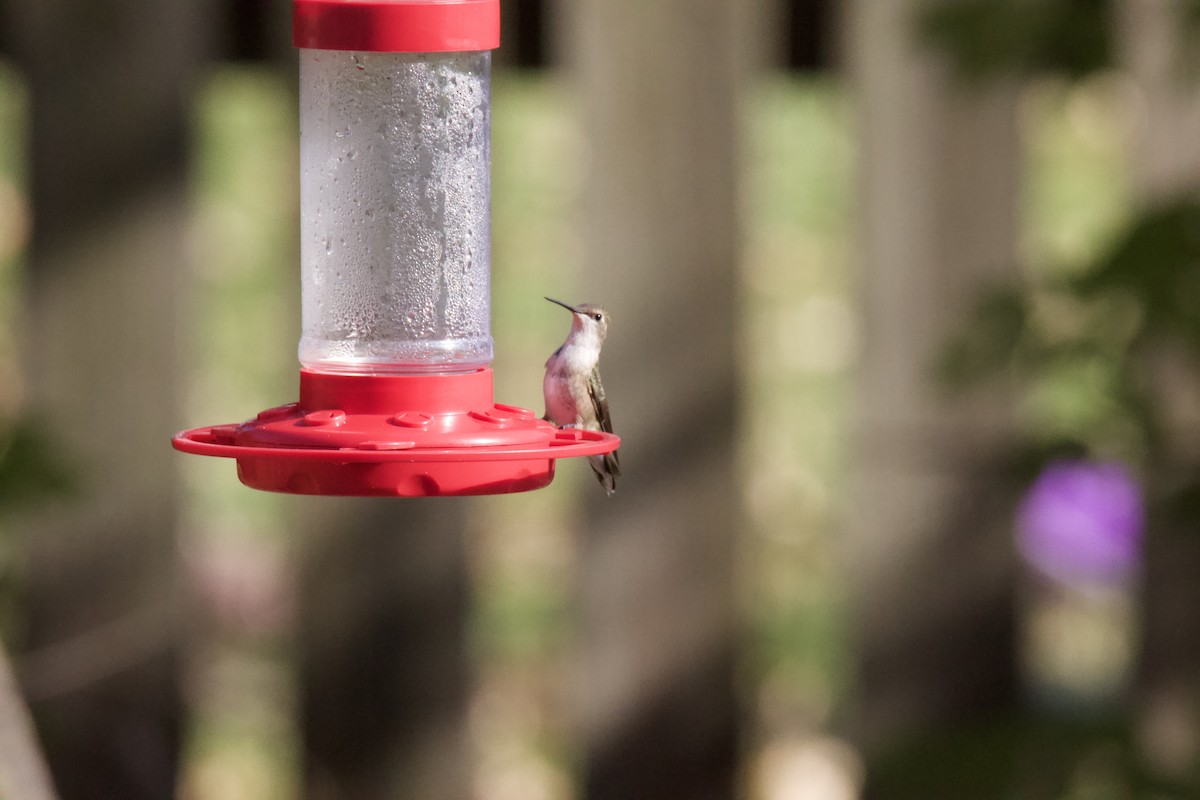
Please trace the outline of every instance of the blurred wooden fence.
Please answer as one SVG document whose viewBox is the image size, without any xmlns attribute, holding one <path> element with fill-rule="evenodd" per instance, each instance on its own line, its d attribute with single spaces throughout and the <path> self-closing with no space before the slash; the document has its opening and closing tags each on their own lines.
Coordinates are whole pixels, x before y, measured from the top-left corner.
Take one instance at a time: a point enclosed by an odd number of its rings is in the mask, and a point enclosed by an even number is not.
<svg viewBox="0 0 1200 800">
<path fill-rule="evenodd" d="M 24 648 L 41 656 L 22 674 L 62 798 L 108 797 L 157 799 L 173 796 L 182 736 L 181 655 L 187 628 L 177 534 L 180 486 L 176 455 L 165 446 L 164 435 L 180 425 L 183 378 L 179 349 L 186 308 L 181 254 L 186 253 L 189 98 L 207 54 L 206 16 L 201 5 L 188 0 L 155 3 L 50 1 L 6 4 L 5 27 L 14 56 L 28 81 L 31 113 L 29 190 L 35 223 L 28 261 L 26 326 L 28 399 L 53 439 L 68 445 L 79 478 L 77 492 L 56 502 L 21 532 L 28 547 L 24 594 Z"/>
<path fill-rule="evenodd" d="M 189 0 L 144 4 L 118 0 L 11 0 L 3 6 L 5 44 L 30 83 L 30 187 L 35 223 L 28 282 L 30 395 L 54 435 L 81 457 L 82 491 L 31 522 L 24 650 L 78 659 L 45 658 L 46 672 L 25 677 L 48 757 L 62 798 L 162 798 L 174 795 L 182 732 L 181 653 L 190 633 L 177 542 L 179 464 L 165 437 L 182 425 L 180 329 L 187 321 L 185 230 L 189 100 L 204 67 L 215 58 L 288 59 L 286 2 L 235 2 L 221 7 Z M 631 480 L 622 493 L 635 516 L 598 512 L 580 578 L 585 635 L 581 727 L 588 745 L 585 769 L 593 796 L 732 797 L 737 752 L 731 547 L 737 491 L 733 473 L 735 205 L 733 104 L 737 75 L 722 2 L 711 1 L 700 16 L 681 6 L 647 27 L 634 4 L 596 30 L 586 28 L 603 4 L 586 4 L 564 36 L 588 56 L 577 67 L 583 84 L 598 97 L 617 80 L 613 58 L 637 41 L 661 59 L 653 82 L 626 60 L 621 81 L 638 85 L 641 103 L 609 105 L 592 121 L 602 152 L 640 174 L 643 190 L 632 207 L 622 186 L 609 182 L 589 213 L 607 221 L 593 264 L 619 257 L 625 297 L 660 297 L 662 306 L 642 304 L 623 321 L 627 342 L 654 336 L 671 345 L 647 358 L 636 347 L 614 354 L 615 378 L 649 390 L 686 359 L 702 359 L 693 406 L 678 405 L 677 429 L 637 424 L 640 415 L 669 413 L 672 394 L 660 392 L 654 408 L 626 405 Z M 346 503 L 311 508 L 300 632 L 305 791 L 309 797 L 465 797 L 469 790 L 465 723 L 470 675 L 465 644 L 466 577 L 461 503 Z M 515 28 L 516 63 L 538 63 L 543 56 L 541 4 L 510 2 L 505 11 Z M 676 235 L 659 251 L 652 230 L 621 227 L 665 214 L 676 221 Z M 619 137 L 649 122 L 667 133 L 666 150 Z M 651 491 L 669 489 L 675 500 L 669 520 L 655 512 Z M 706 171 L 669 157 L 684 140 Z M 699 507 L 686 499 L 707 485 L 712 503 Z M 707 288 L 680 296 L 674 286 Z M 674 644 L 658 634 L 687 634 Z M 703 453 L 688 444 L 711 441 Z M 677 102 L 656 104 L 661 92 Z"/>
<path fill-rule="evenodd" d="M 856 523 L 846 551 L 854 586 L 862 741 L 870 746 L 1014 701 L 1012 580 L 1005 526 L 995 520 L 1009 502 L 988 458 L 1008 429 L 1008 398 L 999 395 L 950 404 L 927 391 L 927 356 L 958 319 L 973 291 L 1015 261 L 1018 152 L 1012 84 L 963 94 L 908 36 L 907 19 L 918 3 L 580 0 L 566 5 L 508 1 L 514 64 L 559 63 L 573 81 L 591 150 L 582 229 L 588 285 L 623 309 L 605 371 L 624 399 L 617 412 L 628 476 L 615 501 L 588 496 L 578 582 L 580 645 L 576 702 L 586 798 L 722 799 L 735 797 L 742 721 L 734 677 L 739 628 L 734 592 L 735 542 L 741 524 L 734 438 L 738 420 L 738 98 L 752 75 L 751 31 L 779 21 L 795 65 L 826 62 L 834 7 L 861 119 L 860 244 L 865 345 L 858 417 Z M 30 186 L 35 224 L 28 279 L 29 393 L 50 426 L 83 459 L 84 490 L 29 523 L 29 574 L 23 609 L 27 651 L 76 648 L 25 680 L 63 799 L 174 797 L 182 719 L 180 653 L 190 630 L 177 547 L 178 463 L 165 438 L 181 424 L 179 331 L 187 321 L 184 270 L 189 97 L 204 67 L 220 57 L 289 60 L 287 4 L 279 0 L 209 4 L 193 0 L 5 0 L 2 43 L 24 72 L 31 93 Z M 467 579 L 461 503 L 336 503 L 306 508 L 310 532 L 300 625 L 306 794 L 311 798 L 465 797 L 470 793 L 465 729 L 470 680 L 465 628 Z M 1198 647 L 1171 648 L 1169 634 L 1195 620 L 1167 602 L 1193 575 L 1183 573 L 1149 597 L 1168 627 L 1151 622 L 1152 698 L 1189 696 Z M 1139 79 L 1154 83 L 1152 16 L 1128 56 Z M 1194 154 L 1163 162 L 1157 144 L 1144 147 L 1148 192 L 1164 169 L 1196 171 Z M 1198 141 L 1167 120 L 1160 141 Z M 1150 561 L 1153 566 L 1197 562 L 1190 552 Z"/>
</svg>

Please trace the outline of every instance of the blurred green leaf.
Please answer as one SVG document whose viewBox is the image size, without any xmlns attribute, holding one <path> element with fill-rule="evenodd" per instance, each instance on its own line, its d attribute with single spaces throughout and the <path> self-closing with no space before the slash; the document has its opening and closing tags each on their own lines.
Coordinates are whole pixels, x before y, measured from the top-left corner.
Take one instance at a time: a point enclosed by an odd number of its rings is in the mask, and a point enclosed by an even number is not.
<svg viewBox="0 0 1200 800">
<path fill-rule="evenodd" d="M 1027 442 L 1018 447 L 1007 464 L 1007 474 L 1018 484 L 1024 486 L 1030 485 L 1051 462 L 1062 460 L 1072 461 L 1085 459 L 1088 455 L 1088 448 L 1084 443 L 1068 438 L 1056 438 L 1043 441 Z"/>
<path fill-rule="evenodd" d="M 70 492 L 76 485 L 75 477 L 68 468 L 65 460 L 55 449 L 41 426 L 36 421 L 22 420 L 14 424 L 0 436 L 0 511 L 9 510 L 49 496 Z"/>
<path fill-rule="evenodd" d="M 961 0 L 934 4 L 920 18 L 919 29 L 925 40 L 947 53 L 963 76 L 974 79 L 1006 75 L 1026 75 L 1041 72 L 1056 72 L 1079 76 L 1107 67 L 1112 63 L 1111 29 L 1112 0 Z"/>
<path fill-rule="evenodd" d="M 1128 719 L 1103 713 L 1078 718 L 1058 717 L 1025 711 L 1006 715 L 979 716 L 954 727 L 937 729 L 908 738 L 870 760 L 865 796 L 907 800 L 930 800 L 934 798 L 969 798 L 976 800 L 1075 800 L 1082 798 L 1129 798 L 1136 767 L 1136 752 L 1130 740 Z M 1096 752 L 1103 753 L 1103 790 L 1081 793 L 1074 786 L 1084 765 L 1097 763 Z"/>
<path fill-rule="evenodd" d="M 1125 291 L 1141 305 L 1148 335 L 1165 337 L 1182 342 L 1195 353 L 1200 354 L 1200 252 L 1200 200 L 1188 197 L 1150 209 L 1139 218 L 1095 267 L 1075 281 L 1074 290 L 1084 296 L 1116 291 Z"/>
<path fill-rule="evenodd" d="M 939 376 L 949 387 L 960 388 L 1009 370 L 1021 386 L 1021 409 L 1027 436 L 1034 440 L 1076 440 L 1092 452 L 1102 452 L 1150 466 L 1171 463 L 1175 449 L 1153 380 L 1149 376 L 1147 354 L 1178 349 L 1200 358 L 1200 223 L 1200 198 L 1187 196 L 1146 210 L 1093 262 L 1067 276 L 1045 277 L 1026 288 L 985 292 L 965 329 L 949 342 L 939 363 Z M 1189 369 L 1200 370 L 1200 362 L 1193 362 Z"/>
<path fill-rule="evenodd" d="M 951 389 L 966 388 L 1012 365 L 1028 325 L 1029 303 L 1022 293 L 1011 287 L 986 292 L 977 303 L 965 328 L 944 347 L 936 362 L 936 375 L 941 383 Z"/>
<path fill-rule="evenodd" d="M 1196 520 L 1200 519 L 1200 474 L 1195 474 L 1183 486 L 1172 492 L 1166 499 L 1163 505 L 1163 513 L 1167 524 L 1160 527 L 1164 530 L 1191 530 Z"/>
<path fill-rule="evenodd" d="M 1055 436 L 1067 436 L 1087 441 L 1089 432 L 1102 426 L 1105 420 L 1122 413 L 1119 397 L 1120 389 L 1120 364 L 1083 342 L 1073 346 L 1056 347 L 1046 353 L 1047 357 L 1026 378 L 1027 389 L 1024 404 L 1029 412 L 1037 419 L 1042 430 Z"/>
<path fill-rule="evenodd" d="M 1188 34 L 1195 36 L 1200 35 L 1200 0 L 1180 0 L 1183 6 L 1184 23 L 1189 27 Z"/>
</svg>

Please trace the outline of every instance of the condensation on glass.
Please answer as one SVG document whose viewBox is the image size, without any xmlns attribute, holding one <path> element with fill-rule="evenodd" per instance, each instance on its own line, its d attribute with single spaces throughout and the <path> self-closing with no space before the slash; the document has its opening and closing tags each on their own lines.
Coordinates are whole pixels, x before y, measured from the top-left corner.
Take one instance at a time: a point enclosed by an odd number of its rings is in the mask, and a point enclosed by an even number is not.
<svg viewBox="0 0 1200 800">
<path fill-rule="evenodd" d="M 410 374 L 470 371 L 489 365 L 493 354 L 490 326 L 490 53 L 371 53 L 305 49 L 300 51 L 302 271 L 302 332 L 298 353 L 302 366 L 317 371 L 366 374 Z"/>
</svg>

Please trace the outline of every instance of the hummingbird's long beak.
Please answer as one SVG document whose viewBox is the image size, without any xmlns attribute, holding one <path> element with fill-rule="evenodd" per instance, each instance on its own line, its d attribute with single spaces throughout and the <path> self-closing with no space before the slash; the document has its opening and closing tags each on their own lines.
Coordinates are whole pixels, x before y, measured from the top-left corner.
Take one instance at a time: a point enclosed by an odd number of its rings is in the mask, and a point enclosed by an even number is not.
<svg viewBox="0 0 1200 800">
<path fill-rule="evenodd" d="M 575 308 L 561 301 L 548 297 L 544 297 L 544 299 L 561 306 L 569 310 L 573 313 L 578 313 Z"/>
</svg>

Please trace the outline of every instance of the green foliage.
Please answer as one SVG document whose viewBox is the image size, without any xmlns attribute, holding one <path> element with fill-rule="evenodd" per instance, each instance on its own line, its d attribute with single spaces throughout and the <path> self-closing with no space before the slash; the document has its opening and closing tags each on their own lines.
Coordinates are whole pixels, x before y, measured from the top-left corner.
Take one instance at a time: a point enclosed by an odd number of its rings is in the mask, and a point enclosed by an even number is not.
<svg viewBox="0 0 1200 800">
<path fill-rule="evenodd" d="M 58 453 L 41 425 L 31 419 L 22 419 L 0 427 L 0 523 L 4 521 L 5 514 L 74 490 L 76 480 L 65 459 Z M 16 627 L 11 600 L 19 585 L 19 543 L 8 535 L 9 529 L 0 525 L 0 640 L 10 635 Z"/>
<path fill-rule="evenodd" d="M 970 798 L 974 800 L 1072 800 L 1079 798 L 1124 798 L 1152 796 L 1132 793 L 1138 780 L 1128 720 L 1103 717 L 1086 720 L 1056 720 L 1025 713 L 980 717 L 964 730 L 918 735 L 873 759 L 867 783 L 878 796 L 902 800 L 927 800 L 931 798 Z M 1163 793 L 1162 800 L 1182 800 L 1183 795 Z"/>
<path fill-rule="evenodd" d="M 1195 356 L 1200 356 L 1200 252 L 1200 199 L 1184 198 L 1150 210 L 1136 221 L 1107 256 L 1074 283 L 1072 288 L 1080 298 L 1090 301 L 1123 294 L 1134 300 L 1144 321 L 1144 336 L 1165 339 L 1188 348 Z"/>
<path fill-rule="evenodd" d="M 1013 365 L 1029 321 L 1030 312 L 1026 298 L 1017 290 L 1005 287 L 984 294 L 977 303 L 972 316 L 971 325 L 949 343 L 940 355 L 937 366 L 938 377 L 942 383 L 953 388 L 965 388 L 996 372 L 1009 368 Z"/>
<path fill-rule="evenodd" d="M 1095 261 L 1069 273 L 1071 277 L 1046 279 L 1024 288 L 1006 287 L 987 292 L 977 303 L 969 324 L 947 344 L 939 359 L 939 375 L 945 385 L 960 390 L 999 376 L 1013 377 L 1022 388 L 1031 447 L 1044 448 L 1050 443 L 1074 442 L 1095 454 L 1114 455 L 1145 464 L 1163 464 L 1175 458 L 1150 370 L 1149 354 L 1171 352 L 1200 359 L 1200 250 L 1200 199 L 1188 196 L 1151 209 L 1135 221 Z M 1200 360 L 1189 362 L 1189 367 L 1200 374 Z"/>
<path fill-rule="evenodd" d="M 57 453 L 41 426 L 36 421 L 20 420 L 0 434 L 0 511 L 4 511 L 71 491 L 76 482 L 64 459 Z"/>
<path fill-rule="evenodd" d="M 927 42 L 946 53 L 963 76 L 976 79 L 1005 75 L 1029 75 L 1041 73 L 1057 73 L 1077 78 L 1113 66 L 1117 19 L 1115 0 L 957 0 L 931 3 L 918 20 L 918 32 Z M 1200 34 L 1200 0 L 1174 0 L 1185 35 L 1194 37 Z"/>
<path fill-rule="evenodd" d="M 920 17 L 919 28 L 925 39 L 948 54 L 962 74 L 971 79 L 1004 74 L 1026 75 L 1046 71 L 1078 76 L 1109 66 L 1112 60 L 1112 0 L 961 0 L 934 4 Z"/>
</svg>

